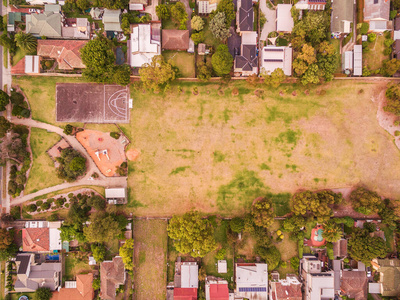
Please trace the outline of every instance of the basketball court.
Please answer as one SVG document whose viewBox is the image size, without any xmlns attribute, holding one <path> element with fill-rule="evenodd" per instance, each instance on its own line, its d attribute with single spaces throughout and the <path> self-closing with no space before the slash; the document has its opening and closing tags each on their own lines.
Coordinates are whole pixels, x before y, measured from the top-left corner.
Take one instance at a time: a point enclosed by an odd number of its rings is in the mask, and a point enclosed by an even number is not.
<svg viewBox="0 0 400 300">
<path fill-rule="evenodd" d="M 72 122 L 95 123 L 129 123 L 129 91 L 128 87 L 124 87 L 117 85 L 97 84 L 87 83 L 58 83 L 56 86 L 56 118 L 57 122 Z"/>
</svg>

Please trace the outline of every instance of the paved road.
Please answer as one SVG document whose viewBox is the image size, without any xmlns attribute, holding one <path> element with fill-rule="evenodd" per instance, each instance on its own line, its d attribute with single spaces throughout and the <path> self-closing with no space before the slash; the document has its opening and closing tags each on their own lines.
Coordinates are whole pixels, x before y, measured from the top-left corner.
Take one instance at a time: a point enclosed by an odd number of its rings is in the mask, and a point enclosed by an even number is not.
<svg viewBox="0 0 400 300">
<path fill-rule="evenodd" d="M 107 187 L 127 187 L 127 177 L 107 177 L 102 174 L 91 157 L 86 151 L 86 150 L 74 136 L 67 135 L 63 133 L 63 129 L 59 127 L 37 121 L 30 119 L 19 119 L 13 117 L 11 121 L 15 124 L 19 124 L 31 127 L 41 128 L 58 134 L 68 141 L 69 144 L 75 149 L 82 153 L 85 157 L 87 161 L 87 175 L 75 182 L 71 183 L 63 183 L 52 187 L 46 188 L 34 193 L 18 197 L 12 200 L 11 201 L 11 205 L 16 205 L 21 204 L 38 196 L 64 189 L 71 187 L 86 185 L 91 185 Z M 95 172 L 99 174 L 99 178 L 92 180 L 91 175 Z"/>
</svg>

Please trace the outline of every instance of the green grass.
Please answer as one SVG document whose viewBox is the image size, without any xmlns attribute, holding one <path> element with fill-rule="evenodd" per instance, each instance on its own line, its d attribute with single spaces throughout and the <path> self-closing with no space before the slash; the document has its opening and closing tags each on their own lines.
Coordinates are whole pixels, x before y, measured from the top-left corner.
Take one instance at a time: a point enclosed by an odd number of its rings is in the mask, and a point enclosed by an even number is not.
<svg viewBox="0 0 400 300">
<path fill-rule="evenodd" d="M 33 299 L 34 295 L 34 293 L 33 292 L 29 293 L 23 292 L 25 293 L 12 293 L 11 296 L 11 300 L 18 300 L 20 296 L 25 295 L 29 297 L 29 299 Z"/>
<path fill-rule="evenodd" d="M 369 43 L 369 51 L 366 53 L 363 52 L 363 66 L 367 66 L 370 70 L 376 70 L 382 67 L 382 64 L 383 60 L 387 59 L 389 57 L 383 54 L 383 50 L 385 49 L 384 42 L 385 39 L 383 35 L 381 36 L 378 35 L 375 41 L 376 42 Z"/>
<path fill-rule="evenodd" d="M 166 61 L 171 61 L 171 62 L 174 66 L 178 67 L 180 74 L 181 77 L 186 78 L 194 78 L 195 76 L 195 58 L 194 54 L 189 53 L 181 51 L 163 51 L 163 55 Z"/>
<path fill-rule="evenodd" d="M 8 68 L 8 49 L 5 47 L 3 47 L 3 64 L 5 68 Z"/>
<path fill-rule="evenodd" d="M 335 73 L 342 73 L 341 59 L 340 50 L 340 40 L 338 39 L 331 39 L 331 44 L 333 44 L 335 48 L 338 58 L 337 63 L 337 67 Z"/>
<path fill-rule="evenodd" d="M 83 258 L 77 255 L 77 253 L 76 253 L 71 252 L 66 254 L 64 258 L 65 260 L 65 274 L 63 278 L 63 279 L 68 280 L 74 280 L 76 275 L 82 273 L 90 271 L 93 269 L 88 263 L 88 257 Z"/>
<path fill-rule="evenodd" d="M 59 184 L 64 182 L 56 176 L 56 171 L 54 163 L 46 151 L 50 148 L 56 143 L 60 140 L 60 136 L 55 133 L 50 133 L 43 129 L 35 128 L 31 128 L 31 132 L 30 141 L 32 152 L 33 162 L 32 167 L 30 171 L 25 191 L 26 191 L 26 194 L 32 193 L 34 191 Z"/>
<path fill-rule="evenodd" d="M 15 55 L 12 58 L 12 66 L 15 66 L 21 59 L 25 57 L 26 53 L 20 48 L 17 48 Z"/>
<path fill-rule="evenodd" d="M 204 43 L 208 45 L 212 45 L 214 48 L 215 50 L 221 43 L 221 41 L 220 41 L 214 37 L 211 31 L 210 29 L 209 31 L 209 24 L 210 20 L 211 19 L 207 18 L 207 21 L 205 25 L 203 30 L 205 34 L 205 39 Z"/>
<path fill-rule="evenodd" d="M 386 240 L 386 244 L 388 248 L 389 252 L 393 252 L 395 251 L 395 247 L 393 235 L 393 230 L 392 230 L 386 226 L 380 226 L 381 228 L 384 232 Z"/>
<path fill-rule="evenodd" d="M 171 18 L 170 19 L 164 20 L 163 20 L 162 24 L 162 28 L 165 29 L 179 29 L 179 25 L 177 25 L 173 22 Z"/>
</svg>

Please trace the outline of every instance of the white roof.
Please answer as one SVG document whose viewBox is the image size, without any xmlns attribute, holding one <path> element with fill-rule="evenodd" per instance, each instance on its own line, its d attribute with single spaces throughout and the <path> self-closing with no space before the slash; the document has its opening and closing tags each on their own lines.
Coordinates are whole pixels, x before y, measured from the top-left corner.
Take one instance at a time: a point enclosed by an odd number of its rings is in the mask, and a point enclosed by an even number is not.
<svg viewBox="0 0 400 300">
<path fill-rule="evenodd" d="M 39 56 L 35 55 L 37 56 L 26 55 L 25 58 L 25 72 L 26 74 L 33 73 L 39 73 Z"/>
<path fill-rule="evenodd" d="M 395 32 L 394 30 L 394 40 L 396 40 L 400 39 L 400 30 L 396 30 Z"/>
<path fill-rule="evenodd" d="M 275 69 L 281 68 L 286 76 L 292 76 L 292 48 L 283 46 L 279 47 L 273 46 L 267 46 L 262 49 L 262 58 L 261 67 L 267 72 L 272 73 Z"/>
<path fill-rule="evenodd" d="M 362 45 L 355 45 L 354 48 L 354 62 L 353 67 L 354 65 L 353 75 L 358 76 L 362 76 Z"/>
<path fill-rule="evenodd" d="M 387 21 L 385 20 L 371 20 L 370 22 L 370 26 L 369 28 L 371 31 L 382 32 L 387 30 Z"/>
<path fill-rule="evenodd" d="M 144 5 L 139 3 L 131 3 L 133 4 L 129 4 L 129 10 L 136 10 L 140 11 L 144 10 Z"/>
<path fill-rule="evenodd" d="M 307 285 L 306 289 L 309 289 L 310 294 L 308 299 L 313 300 L 330 299 L 334 299 L 334 276 L 333 272 L 328 272 L 330 273 L 324 272 L 326 273 L 311 274 L 307 274 Z M 320 274 L 324 274 L 323 276 Z"/>
<path fill-rule="evenodd" d="M 292 31 L 294 24 L 294 23 L 293 19 L 291 15 L 291 11 L 292 5 L 290 4 L 278 4 L 277 7 L 277 31 L 290 32 Z"/>
<path fill-rule="evenodd" d="M 130 63 L 132 67 L 140 67 L 146 63 L 150 63 L 153 57 L 157 55 L 161 54 L 161 50 L 160 43 L 151 39 L 151 24 L 138 24 L 138 26 L 132 27 L 131 40 L 131 56 Z"/>
<path fill-rule="evenodd" d="M 76 281 L 65 281 L 65 288 L 76 288 L 77 286 L 77 285 Z"/>
<path fill-rule="evenodd" d="M 368 293 L 375 294 L 380 294 L 381 292 L 381 283 L 369 283 L 368 289 Z"/>
<path fill-rule="evenodd" d="M 257 43 L 257 32 L 255 31 L 245 31 L 241 33 L 241 40 L 243 45 L 256 45 Z"/>
<path fill-rule="evenodd" d="M 32 5 L 44 5 L 42 4 L 46 3 L 56 4 L 58 2 L 55 0 L 27 0 L 28 3 Z"/>
<path fill-rule="evenodd" d="M 49 231 L 49 247 L 50 251 L 57 250 L 62 250 L 62 246 L 61 235 L 60 237 L 61 231 L 57 228 L 51 228 L 50 226 Z"/>
<path fill-rule="evenodd" d="M 197 2 L 198 6 L 198 10 L 199 14 L 209 14 L 211 12 L 209 6 L 209 1 L 199 1 Z"/>
<path fill-rule="evenodd" d="M 109 189 L 105 189 L 105 194 L 106 198 L 125 198 L 126 196 L 126 189 L 124 188 L 107 188 Z"/>
<path fill-rule="evenodd" d="M 347 69 L 352 70 L 353 68 L 353 52 L 351 51 L 345 51 L 342 55 L 342 69 L 345 70 Z"/>
<path fill-rule="evenodd" d="M 93 256 L 89 256 L 89 265 L 96 265 L 96 261 Z"/>
<path fill-rule="evenodd" d="M 218 260 L 218 273 L 227 273 L 227 261 L 225 260 Z"/>
<path fill-rule="evenodd" d="M 198 266 L 196 262 L 183 262 L 181 266 L 181 288 L 198 288 Z"/>
<path fill-rule="evenodd" d="M 259 287 L 268 286 L 268 269 L 267 264 L 263 263 L 252 263 L 250 264 L 236 264 L 236 281 L 237 287 L 246 287 L 250 286 Z"/>
</svg>

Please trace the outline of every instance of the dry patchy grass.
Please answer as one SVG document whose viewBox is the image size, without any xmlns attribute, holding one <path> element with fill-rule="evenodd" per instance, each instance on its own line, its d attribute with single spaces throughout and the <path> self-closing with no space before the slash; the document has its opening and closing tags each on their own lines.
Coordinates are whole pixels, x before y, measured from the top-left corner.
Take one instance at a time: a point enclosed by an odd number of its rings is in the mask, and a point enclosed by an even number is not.
<svg viewBox="0 0 400 300">
<path fill-rule="evenodd" d="M 388 58 L 388 56 L 384 55 L 383 52 L 385 48 L 384 43 L 385 38 L 382 34 L 381 36 L 378 35 L 376 40 L 375 41 L 375 42 L 369 44 L 369 52 L 365 53 L 363 53 L 363 65 L 367 66 L 370 70 L 376 70 L 382 67 L 382 61 Z"/>
</svg>

